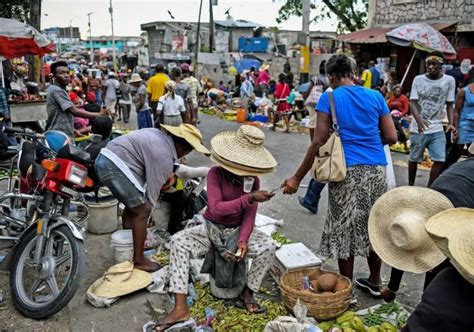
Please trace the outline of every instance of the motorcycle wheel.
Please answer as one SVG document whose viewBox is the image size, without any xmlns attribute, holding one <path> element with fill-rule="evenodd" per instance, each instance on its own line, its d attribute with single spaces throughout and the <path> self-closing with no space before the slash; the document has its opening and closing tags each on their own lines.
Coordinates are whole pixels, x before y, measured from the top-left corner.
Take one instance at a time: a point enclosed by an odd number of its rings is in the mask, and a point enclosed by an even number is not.
<svg viewBox="0 0 474 332">
<path fill-rule="evenodd" d="M 35 267 L 33 261 L 36 243 L 36 228 L 31 228 L 21 242 L 13 258 L 12 268 L 10 272 L 10 284 L 13 304 L 23 316 L 35 319 L 42 319 L 50 317 L 65 307 L 76 293 L 85 270 L 85 257 L 84 244 L 79 240 L 75 238 L 69 228 L 65 224 L 51 230 L 50 237 L 46 240 L 40 267 Z"/>
</svg>

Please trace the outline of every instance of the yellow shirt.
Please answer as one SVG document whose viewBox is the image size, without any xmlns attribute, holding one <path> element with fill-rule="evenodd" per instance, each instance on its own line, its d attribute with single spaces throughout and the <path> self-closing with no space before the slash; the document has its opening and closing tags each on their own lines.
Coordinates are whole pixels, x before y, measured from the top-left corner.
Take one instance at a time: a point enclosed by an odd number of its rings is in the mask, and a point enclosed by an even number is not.
<svg viewBox="0 0 474 332">
<path fill-rule="evenodd" d="M 150 100 L 153 101 L 158 101 L 160 97 L 164 95 L 165 91 L 165 85 L 170 79 L 166 74 L 162 73 L 158 73 L 149 79 L 149 80 L 147 84 L 147 92 L 151 94 L 151 96 Z"/>
<path fill-rule="evenodd" d="M 370 89 L 371 88 L 371 84 L 372 78 L 371 79 L 372 73 L 370 72 L 371 71 L 367 69 L 365 70 L 364 70 L 361 76 L 361 81 L 364 81 L 363 86 Z"/>
</svg>

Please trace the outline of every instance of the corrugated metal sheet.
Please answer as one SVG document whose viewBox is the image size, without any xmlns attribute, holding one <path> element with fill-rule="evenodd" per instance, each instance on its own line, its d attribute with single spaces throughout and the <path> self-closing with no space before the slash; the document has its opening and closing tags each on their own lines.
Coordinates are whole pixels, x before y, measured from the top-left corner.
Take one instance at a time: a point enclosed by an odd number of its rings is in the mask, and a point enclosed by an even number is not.
<svg viewBox="0 0 474 332">
<path fill-rule="evenodd" d="M 339 36 L 336 38 L 337 40 L 349 43 L 369 44 L 376 43 L 389 43 L 385 35 L 387 32 L 393 30 L 393 28 L 369 28 L 367 29 L 359 30 L 351 33 Z"/>
<path fill-rule="evenodd" d="M 251 21 L 243 20 L 236 20 L 230 19 L 232 20 L 216 20 L 214 21 L 216 25 L 218 25 L 226 27 L 248 28 L 250 28 L 263 27 L 263 26 L 257 23 Z"/>
</svg>

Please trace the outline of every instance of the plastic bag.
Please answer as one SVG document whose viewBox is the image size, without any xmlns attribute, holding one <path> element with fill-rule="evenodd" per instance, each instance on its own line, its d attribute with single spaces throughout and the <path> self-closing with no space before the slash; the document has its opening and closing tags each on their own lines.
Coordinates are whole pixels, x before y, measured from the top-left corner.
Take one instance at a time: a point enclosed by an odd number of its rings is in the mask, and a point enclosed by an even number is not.
<svg viewBox="0 0 474 332">
<path fill-rule="evenodd" d="M 390 150 L 389 145 L 384 145 L 384 150 L 387 162 L 386 170 L 387 182 L 387 191 L 391 190 L 395 188 L 396 188 L 396 182 L 391 154 Z"/>
</svg>

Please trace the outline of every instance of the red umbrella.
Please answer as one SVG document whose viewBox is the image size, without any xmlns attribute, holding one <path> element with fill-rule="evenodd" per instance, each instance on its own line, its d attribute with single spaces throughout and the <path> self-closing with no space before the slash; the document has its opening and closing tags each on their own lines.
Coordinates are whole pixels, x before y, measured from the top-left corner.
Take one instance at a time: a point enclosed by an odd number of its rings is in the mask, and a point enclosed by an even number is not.
<svg viewBox="0 0 474 332">
<path fill-rule="evenodd" d="M 0 56 L 7 58 L 11 58 L 20 57 L 26 55 L 36 55 L 43 56 L 44 54 L 54 52 L 55 48 L 54 44 L 44 35 L 37 31 L 36 29 L 29 25 L 12 19 L 0 18 Z"/>
</svg>

